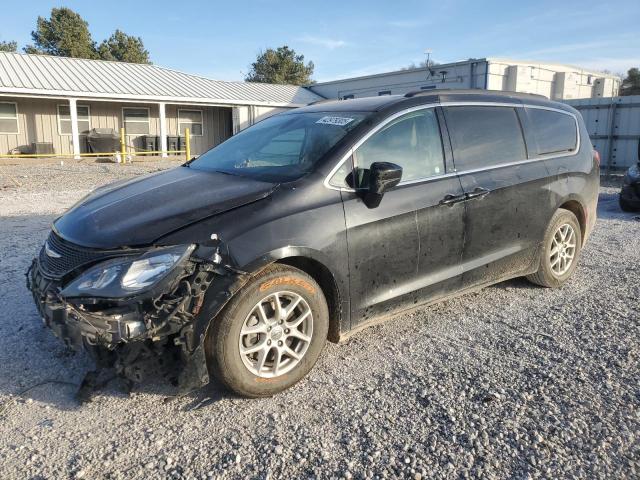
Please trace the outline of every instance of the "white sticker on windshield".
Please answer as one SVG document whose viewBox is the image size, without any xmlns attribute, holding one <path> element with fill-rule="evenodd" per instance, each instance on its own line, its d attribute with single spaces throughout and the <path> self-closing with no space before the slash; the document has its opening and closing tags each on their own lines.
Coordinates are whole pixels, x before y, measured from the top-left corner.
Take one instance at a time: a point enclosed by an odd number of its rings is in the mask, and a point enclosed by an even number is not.
<svg viewBox="0 0 640 480">
<path fill-rule="evenodd" d="M 354 119 L 352 118 L 332 116 L 324 116 L 315 123 L 322 124 L 335 125 L 340 126 L 344 126 L 353 121 Z"/>
</svg>

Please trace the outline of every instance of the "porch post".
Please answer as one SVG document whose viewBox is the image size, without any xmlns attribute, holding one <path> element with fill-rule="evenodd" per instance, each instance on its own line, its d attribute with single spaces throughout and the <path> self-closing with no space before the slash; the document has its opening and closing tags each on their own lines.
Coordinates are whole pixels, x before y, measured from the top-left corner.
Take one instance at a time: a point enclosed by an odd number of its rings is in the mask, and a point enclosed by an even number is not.
<svg viewBox="0 0 640 480">
<path fill-rule="evenodd" d="M 79 133 L 77 111 L 77 103 L 75 98 L 69 98 L 69 105 L 71 125 L 72 139 L 72 143 L 74 159 L 80 159 L 80 146 Z"/>
<path fill-rule="evenodd" d="M 168 156 L 167 151 L 167 133 L 166 122 L 165 103 L 158 103 L 159 111 L 160 133 L 160 149 L 162 152 L 160 157 L 165 158 Z"/>
</svg>

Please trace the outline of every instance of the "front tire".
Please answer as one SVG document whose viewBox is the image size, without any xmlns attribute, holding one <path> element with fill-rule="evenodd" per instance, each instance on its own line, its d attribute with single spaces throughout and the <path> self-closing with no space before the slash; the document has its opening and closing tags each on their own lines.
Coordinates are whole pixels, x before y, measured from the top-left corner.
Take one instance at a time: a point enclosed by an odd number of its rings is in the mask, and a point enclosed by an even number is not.
<svg viewBox="0 0 640 480">
<path fill-rule="evenodd" d="M 537 272 L 528 276 L 527 279 L 533 283 L 546 287 L 557 288 L 563 285 L 571 276 L 576 268 L 582 245 L 582 235 L 580 225 L 575 215 L 570 211 L 563 209 L 558 209 L 554 214 L 546 230 L 539 262 L 539 267 Z"/>
<path fill-rule="evenodd" d="M 268 267 L 251 280 L 239 293 L 235 295 L 221 313 L 213 320 L 206 339 L 207 358 L 210 370 L 218 380 L 231 390 L 245 397 L 268 397 L 291 387 L 305 376 L 315 364 L 325 344 L 328 332 L 329 320 L 327 303 L 320 287 L 310 276 L 298 269 L 288 266 L 275 264 Z"/>
</svg>

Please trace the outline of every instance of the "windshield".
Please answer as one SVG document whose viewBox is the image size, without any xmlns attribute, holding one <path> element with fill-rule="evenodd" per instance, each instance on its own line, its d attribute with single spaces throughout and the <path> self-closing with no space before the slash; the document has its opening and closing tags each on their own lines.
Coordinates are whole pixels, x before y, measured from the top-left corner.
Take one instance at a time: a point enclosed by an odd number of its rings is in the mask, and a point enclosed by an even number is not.
<svg viewBox="0 0 640 480">
<path fill-rule="evenodd" d="M 278 182 L 293 180 L 313 170 L 317 162 L 351 130 L 363 120 L 366 114 L 353 112 L 337 112 L 325 113 L 282 114 L 270 117 L 240 132 L 214 148 L 208 151 L 188 165 L 192 168 L 249 177 L 267 181 Z"/>
</svg>

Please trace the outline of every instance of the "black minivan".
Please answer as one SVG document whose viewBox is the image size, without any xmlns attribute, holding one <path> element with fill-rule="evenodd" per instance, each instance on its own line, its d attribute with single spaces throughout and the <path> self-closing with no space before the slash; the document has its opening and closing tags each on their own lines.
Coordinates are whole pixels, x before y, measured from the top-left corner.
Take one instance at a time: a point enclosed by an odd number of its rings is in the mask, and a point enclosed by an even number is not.
<svg viewBox="0 0 640 480">
<path fill-rule="evenodd" d="M 28 284 L 44 321 L 66 344 L 90 350 L 100 366 L 110 367 L 132 379 L 140 379 L 143 363 L 177 364 L 177 380 L 186 391 L 208 383 L 211 374 L 234 392 L 251 397 L 272 395 L 295 384 L 314 366 L 327 339 L 336 342 L 376 321 L 411 308 L 520 276 L 547 287 L 559 287 L 570 277 L 595 222 L 599 183 L 599 164 L 580 115 L 573 108 L 538 96 L 500 92 L 446 90 L 318 103 L 267 118 L 180 167 L 99 188 L 54 222 L 50 235 L 28 273 Z"/>
</svg>

